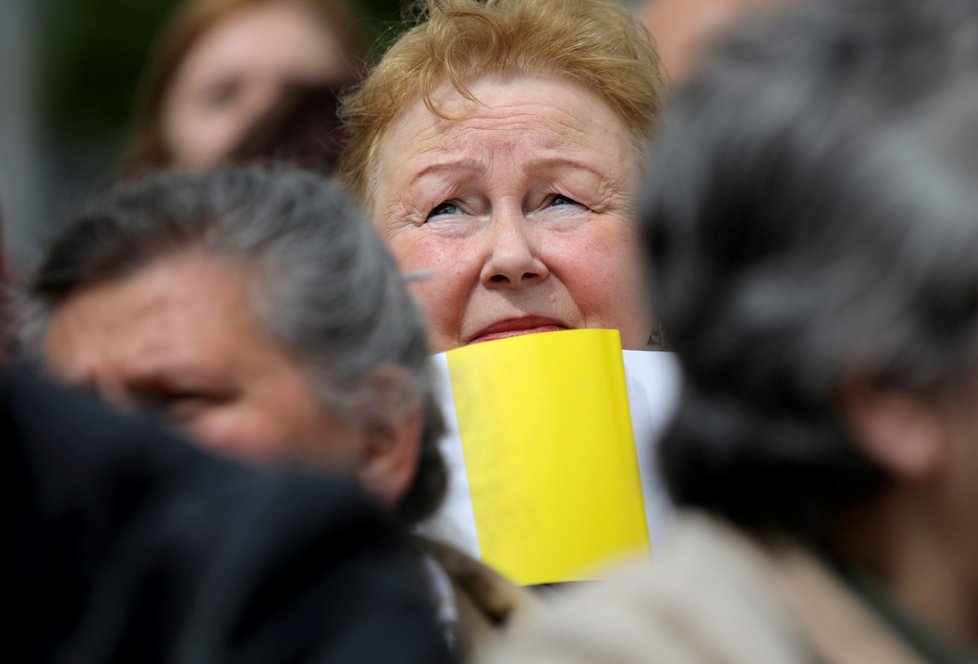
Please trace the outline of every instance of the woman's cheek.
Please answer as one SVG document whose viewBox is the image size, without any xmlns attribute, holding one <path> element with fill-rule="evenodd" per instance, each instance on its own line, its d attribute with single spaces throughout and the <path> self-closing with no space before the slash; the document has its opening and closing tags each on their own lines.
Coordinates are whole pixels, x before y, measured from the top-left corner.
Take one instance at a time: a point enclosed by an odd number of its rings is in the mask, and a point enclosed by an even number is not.
<svg viewBox="0 0 978 664">
<path fill-rule="evenodd" d="M 624 221 L 605 220 L 609 223 L 595 224 L 573 236 L 568 235 L 551 244 L 549 254 L 551 271 L 563 281 L 576 305 L 581 311 L 589 326 L 615 328 L 622 331 L 623 343 L 630 347 L 642 347 L 650 329 L 650 319 L 639 282 L 640 257 L 634 241 L 634 234 Z"/>
</svg>

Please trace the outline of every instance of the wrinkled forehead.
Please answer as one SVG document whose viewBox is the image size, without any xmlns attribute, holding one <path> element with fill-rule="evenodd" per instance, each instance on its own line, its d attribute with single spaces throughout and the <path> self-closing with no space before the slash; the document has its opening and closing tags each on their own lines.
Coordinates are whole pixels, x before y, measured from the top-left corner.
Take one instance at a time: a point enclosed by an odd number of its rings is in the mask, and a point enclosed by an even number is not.
<svg viewBox="0 0 978 664">
<path fill-rule="evenodd" d="M 403 172 L 413 158 L 468 149 L 470 153 L 477 153 L 489 143 L 516 154 L 547 150 L 575 152 L 581 155 L 611 153 L 617 159 L 637 157 L 639 150 L 625 123 L 601 97 L 572 81 L 554 76 L 513 76 L 493 75 L 478 79 L 460 91 L 446 81 L 436 86 L 426 101 L 419 92 L 397 112 L 379 135 L 371 154 L 369 168 L 368 207 L 373 208 L 381 182 Z"/>
</svg>

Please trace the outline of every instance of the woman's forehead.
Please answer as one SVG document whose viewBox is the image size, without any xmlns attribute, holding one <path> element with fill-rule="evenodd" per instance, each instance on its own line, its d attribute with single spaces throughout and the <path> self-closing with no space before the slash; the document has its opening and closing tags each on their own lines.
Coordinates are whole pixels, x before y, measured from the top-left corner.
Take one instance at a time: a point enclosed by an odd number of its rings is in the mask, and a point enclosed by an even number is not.
<svg viewBox="0 0 978 664">
<path fill-rule="evenodd" d="M 378 142 L 377 160 L 381 178 L 386 167 L 403 168 L 405 160 L 430 154 L 484 150 L 491 145 L 510 147 L 516 152 L 528 150 L 555 150 L 571 152 L 619 152 L 630 144 L 627 128 L 610 107 L 594 94 L 575 84 L 555 79 L 526 77 L 513 80 L 486 78 L 475 82 L 469 89 L 474 99 L 469 99 L 449 86 L 442 86 L 433 100 L 441 116 L 431 111 L 420 98 L 416 98 L 401 111 L 389 125 Z"/>
</svg>

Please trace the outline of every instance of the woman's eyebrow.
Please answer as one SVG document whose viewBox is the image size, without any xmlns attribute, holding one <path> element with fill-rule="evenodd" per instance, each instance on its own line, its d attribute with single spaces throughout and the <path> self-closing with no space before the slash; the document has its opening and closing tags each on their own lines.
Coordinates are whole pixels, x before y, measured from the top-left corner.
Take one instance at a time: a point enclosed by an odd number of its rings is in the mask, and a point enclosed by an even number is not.
<svg viewBox="0 0 978 664">
<path fill-rule="evenodd" d="M 581 170 L 589 172 L 601 178 L 608 178 L 610 174 L 599 168 L 592 163 L 585 160 L 571 157 L 561 156 L 545 156 L 531 159 L 526 165 L 525 169 L 530 172 L 536 172 L 558 168 Z"/>
<path fill-rule="evenodd" d="M 468 158 L 462 158 L 462 159 L 439 161 L 425 166 L 412 176 L 409 181 L 410 184 L 415 184 L 418 180 L 431 175 L 438 175 L 446 173 L 453 174 L 458 172 L 477 173 L 483 172 L 486 168 L 486 164 L 480 160 Z"/>
</svg>

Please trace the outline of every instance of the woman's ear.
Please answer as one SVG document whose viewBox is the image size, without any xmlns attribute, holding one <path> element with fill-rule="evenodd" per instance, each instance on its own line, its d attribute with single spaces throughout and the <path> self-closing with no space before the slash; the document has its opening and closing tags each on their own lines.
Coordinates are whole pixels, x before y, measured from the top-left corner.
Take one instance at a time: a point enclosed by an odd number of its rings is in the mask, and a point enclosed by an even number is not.
<svg viewBox="0 0 978 664">
<path fill-rule="evenodd" d="M 366 423 L 355 474 L 361 486 L 384 503 L 392 507 L 397 504 L 412 486 L 418 467 L 424 431 L 424 414 L 421 400 L 417 395 L 410 376 L 404 368 L 391 365 L 385 365 L 377 369 L 367 378 L 368 390 L 374 395 L 376 414 Z"/>
<path fill-rule="evenodd" d="M 847 381 L 840 393 L 840 406 L 853 441 L 863 454 L 892 477 L 909 482 L 926 481 L 939 474 L 950 452 L 950 445 L 940 406 L 930 400 L 891 388 L 880 388 L 863 381 Z"/>
</svg>

